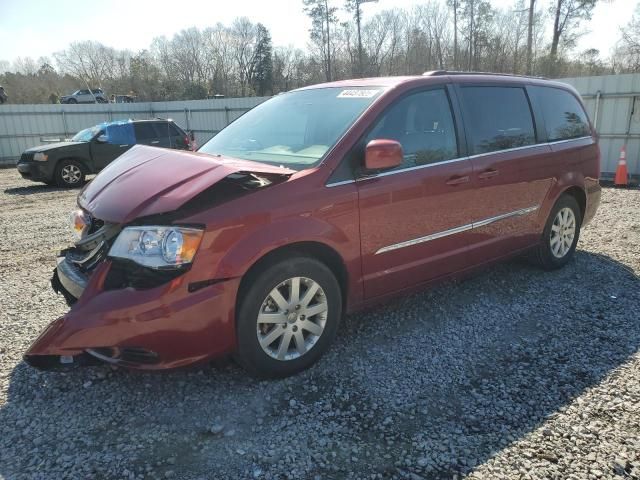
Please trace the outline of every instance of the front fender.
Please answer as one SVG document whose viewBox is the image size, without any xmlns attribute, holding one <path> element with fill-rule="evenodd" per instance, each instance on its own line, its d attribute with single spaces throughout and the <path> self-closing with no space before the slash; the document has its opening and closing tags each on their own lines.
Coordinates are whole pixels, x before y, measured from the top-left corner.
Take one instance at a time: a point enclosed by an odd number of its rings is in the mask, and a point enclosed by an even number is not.
<svg viewBox="0 0 640 480">
<path fill-rule="evenodd" d="M 309 210 L 301 214 L 283 215 L 274 218 L 273 214 L 264 211 L 233 219 L 206 233 L 193 265 L 203 279 L 219 279 L 240 278 L 261 258 L 277 249 L 302 242 L 312 242 L 330 248 L 341 258 L 348 275 L 349 282 L 347 286 L 349 294 L 348 304 L 359 303 L 362 297 L 359 227 L 357 203 L 357 194 L 345 194 L 319 208 Z M 192 216 L 188 221 L 198 222 L 210 225 L 217 223 L 210 218 L 206 220 Z M 233 210 L 232 205 L 227 205 L 228 210 Z"/>
</svg>

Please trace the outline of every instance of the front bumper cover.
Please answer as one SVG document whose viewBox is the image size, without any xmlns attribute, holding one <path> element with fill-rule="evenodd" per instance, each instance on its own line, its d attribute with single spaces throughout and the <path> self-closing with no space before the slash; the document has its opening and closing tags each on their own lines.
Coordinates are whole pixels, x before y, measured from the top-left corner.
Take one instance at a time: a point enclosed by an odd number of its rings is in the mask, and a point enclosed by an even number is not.
<svg viewBox="0 0 640 480">
<path fill-rule="evenodd" d="M 52 176 L 48 167 L 47 162 L 36 162 L 31 161 L 27 162 L 19 162 L 16 167 L 22 178 L 35 181 L 52 181 Z"/>
<path fill-rule="evenodd" d="M 68 362 L 69 356 L 75 360 L 71 363 L 88 363 L 87 355 L 111 363 L 139 369 L 153 370 L 177 368 L 226 354 L 235 349 L 235 300 L 240 279 L 228 279 L 190 293 L 188 286 L 200 278 L 194 269 L 162 286 L 143 290 L 128 288 L 109 290 L 103 287 L 112 264 L 110 260 L 101 261 L 89 277 L 82 277 L 74 266 L 63 259 L 54 273 L 51 286 L 73 304 L 69 312 L 51 323 L 33 343 L 23 357 L 26 362 L 39 368 L 50 369 Z"/>
</svg>

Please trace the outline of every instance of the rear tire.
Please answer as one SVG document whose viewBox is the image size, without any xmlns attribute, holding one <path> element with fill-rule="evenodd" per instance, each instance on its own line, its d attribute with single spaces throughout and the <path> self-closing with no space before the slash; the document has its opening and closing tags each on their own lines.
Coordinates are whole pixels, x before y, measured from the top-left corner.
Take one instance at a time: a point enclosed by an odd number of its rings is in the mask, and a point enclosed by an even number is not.
<svg viewBox="0 0 640 480">
<path fill-rule="evenodd" d="M 77 161 L 69 159 L 61 160 L 56 168 L 55 175 L 55 182 L 59 187 L 66 188 L 76 188 L 82 186 L 85 180 L 85 171 L 83 166 Z"/>
<path fill-rule="evenodd" d="M 561 268 L 569 262 L 574 254 L 579 237 L 582 219 L 580 207 L 574 197 L 564 193 L 558 200 L 552 209 L 546 222 L 541 241 L 535 252 L 535 259 L 537 264 L 546 270 L 553 270 Z"/>
<path fill-rule="evenodd" d="M 329 347 L 335 337 L 342 311 L 342 293 L 336 277 L 326 265 L 312 258 L 304 256 L 295 256 L 284 260 L 279 260 L 266 265 L 247 279 L 247 287 L 240 295 L 236 318 L 238 348 L 234 359 L 248 371 L 259 377 L 276 378 L 289 376 L 304 370 L 316 362 Z"/>
</svg>

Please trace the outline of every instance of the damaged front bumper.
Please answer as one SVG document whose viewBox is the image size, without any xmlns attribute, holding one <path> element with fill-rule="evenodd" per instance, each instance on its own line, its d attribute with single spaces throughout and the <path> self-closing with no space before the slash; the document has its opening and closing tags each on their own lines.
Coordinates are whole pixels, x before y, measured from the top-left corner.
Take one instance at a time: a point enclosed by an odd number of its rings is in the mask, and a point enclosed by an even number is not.
<svg viewBox="0 0 640 480">
<path fill-rule="evenodd" d="M 239 279 L 229 279 L 219 282 L 209 282 L 206 287 L 194 290 L 191 286 L 202 282 L 197 266 L 160 285 L 147 288 L 122 287 L 120 283 L 127 270 L 110 259 L 101 260 L 88 275 L 73 260 L 73 255 L 66 252 L 65 256 L 59 258 L 51 283 L 54 290 L 63 295 L 71 307 L 69 312 L 51 323 L 33 343 L 24 356 L 25 361 L 36 368 L 48 370 L 103 362 L 126 367 L 149 370 L 177 368 L 229 353 L 235 346 L 234 309 Z"/>
</svg>

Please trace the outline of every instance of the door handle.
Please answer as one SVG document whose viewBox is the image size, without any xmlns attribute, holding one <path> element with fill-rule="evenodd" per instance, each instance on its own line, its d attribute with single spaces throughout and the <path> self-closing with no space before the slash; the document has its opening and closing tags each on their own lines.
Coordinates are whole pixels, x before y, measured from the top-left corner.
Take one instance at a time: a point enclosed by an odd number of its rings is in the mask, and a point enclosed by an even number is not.
<svg viewBox="0 0 640 480">
<path fill-rule="evenodd" d="M 469 176 L 451 176 L 446 182 L 447 185 L 453 186 L 458 185 L 469 182 Z"/>
<path fill-rule="evenodd" d="M 478 178 L 481 179 L 487 179 L 498 175 L 499 171 L 496 169 L 488 169 L 482 172 L 483 173 L 478 174 Z"/>
<path fill-rule="evenodd" d="M 151 141 L 151 144 L 158 144 L 159 142 L 159 140 L 154 140 L 156 141 Z"/>
<path fill-rule="evenodd" d="M 127 144 L 121 144 L 120 147 L 122 148 L 130 146 Z"/>
</svg>

